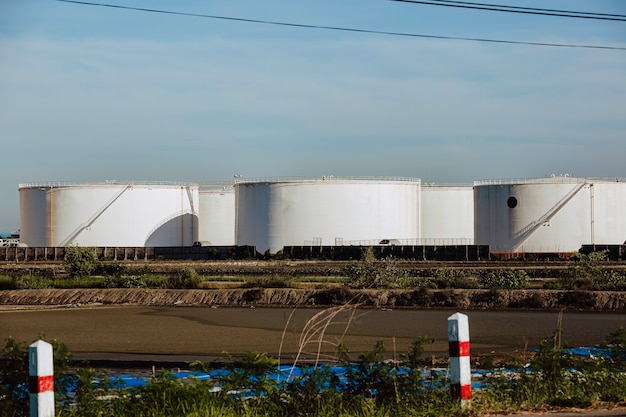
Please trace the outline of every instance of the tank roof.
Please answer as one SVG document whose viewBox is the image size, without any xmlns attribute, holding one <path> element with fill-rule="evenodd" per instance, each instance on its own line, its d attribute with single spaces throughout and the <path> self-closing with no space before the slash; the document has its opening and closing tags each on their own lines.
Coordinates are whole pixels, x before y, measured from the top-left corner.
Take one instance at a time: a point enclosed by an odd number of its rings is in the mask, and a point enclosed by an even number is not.
<svg viewBox="0 0 626 417">
<path fill-rule="evenodd" d="M 472 188 L 474 184 L 470 183 L 422 183 L 422 188 L 439 189 L 459 189 Z"/>
<path fill-rule="evenodd" d="M 386 177 L 370 176 L 348 177 L 337 177 L 333 175 L 328 176 L 314 177 L 278 177 L 256 178 L 243 178 L 239 177 L 235 179 L 235 184 L 277 183 L 306 183 L 329 182 L 402 182 L 421 183 L 421 178 L 405 177 Z"/>
<path fill-rule="evenodd" d="M 510 179 L 480 180 L 474 181 L 474 186 L 497 185 L 513 185 L 536 184 L 549 184 L 572 183 L 596 183 L 600 182 L 607 183 L 616 183 L 626 182 L 626 179 L 622 178 L 604 178 L 582 177 L 572 177 L 567 174 L 562 175 L 556 175 L 540 178 Z"/>
<path fill-rule="evenodd" d="M 21 183 L 18 185 L 18 189 L 31 188 L 44 188 L 67 187 L 69 188 L 74 187 L 98 187 L 121 186 L 161 186 L 165 187 L 180 186 L 198 186 L 198 183 L 190 182 L 155 181 L 128 181 L 106 180 L 108 181 L 94 182 L 63 181 L 55 182 L 37 182 Z"/>
</svg>

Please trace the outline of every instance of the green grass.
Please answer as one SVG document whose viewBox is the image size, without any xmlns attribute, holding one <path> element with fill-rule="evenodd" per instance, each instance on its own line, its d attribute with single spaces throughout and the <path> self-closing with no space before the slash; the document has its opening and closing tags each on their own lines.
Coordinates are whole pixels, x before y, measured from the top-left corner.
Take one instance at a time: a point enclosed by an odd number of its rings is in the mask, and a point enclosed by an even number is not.
<svg viewBox="0 0 626 417">
<path fill-rule="evenodd" d="M 143 274 L 121 274 L 101 276 L 75 276 L 54 278 L 26 275 L 0 275 L 0 290 L 17 289 L 32 289 L 55 288 L 62 289 L 85 288 L 150 288 L 159 289 L 178 288 L 182 289 L 197 288 L 289 288 L 312 287 L 320 288 L 344 284 L 345 279 L 340 277 L 285 277 L 277 275 L 237 276 L 208 276 L 196 274 L 187 270 L 179 274 L 159 275 L 151 273 Z"/>
<path fill-rule="evenodd" d="M 350 358 L 344 344 L 337 348 L 337 362 L 348 367 L 340 390 L 329 367 L 304 367 L 305 376 L 280 383 L 273 377 L 277 361 L 261 353 L 250 352 L 243 357 L 225 357 L 219 367 L 227 372 L 211 380 L 175 379 L 165 370 L 150 379 L 147 385 L 124 390 L 116 389 L 97 370 L 82 366 L 78 371 L 69 369 L 71 354 L 61 342 L 54 341 L 57 416 L 146 416 L 150 417 L 173 416 L 189 417 L 202 416 L 320 416 L 356 416 L 363 417 L 394 416 L 469 416 L 542 410 L 609 408 L 622 404 L 626 398 L 626 328 L 621 328 L 606 337 L 599 345 L 613 351 L 611 358 L 574 356 L 560 347 L 560 331 L 543 340 L 538 351 L 529 356 L 530 366 L 519 366 L 510 372 L 495 371 L 484 377 L 485 388 L 474 391 L 470 407 L 463 407 L 450 395 L 445 374 L 435 373 L 424 376 L 419 370 L 424 364 L 422 347 L 430 338 L 417 339 L 407 353 L 399 356 L 399 364 L 408 372 L 396 372 L 394 366 L 384 362 L 384 343 L 378 341 L 372 351 L 362 353 L 356 361 Z M 28 344 L 8 338 L 1 355 L 7 358 L 0 366 L 0 396 L 7 407 L 0 407 L 0 417 L 28 416 L 28 395 L 24 386 L 28 373 Z M 73 401 L 63 401 L 63 379 L 74 374 L 78 380 Z M 208 370 L 212 364 L 194 363 L 192 367 Z"/>
</svg>

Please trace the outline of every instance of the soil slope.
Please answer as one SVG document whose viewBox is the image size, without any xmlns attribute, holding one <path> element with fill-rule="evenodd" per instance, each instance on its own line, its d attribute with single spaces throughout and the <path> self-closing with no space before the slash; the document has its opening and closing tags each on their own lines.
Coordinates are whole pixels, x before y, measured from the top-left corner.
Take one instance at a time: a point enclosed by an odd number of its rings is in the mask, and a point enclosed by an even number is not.
<svg viewBox="0 0 626 417">
<path fill-rule="evenodd" d="M 202 289 L 184 290 L 162 289 L 62 289 L 8 290 L 0 291 L 0 308 L 5 309 L 27 306 L 101 305 L 185 306 L 253 306 L 266 307 L 303 306 L 319 307 L 354 303 L 373 308 L 438 308 L 472 310 L 524 309 L 622 312 L 626 310 L 626 292 L 559 291 L 555 290 L 394 290 L 351 290 L 339 287 L 323 289 Z"/>
</svg>

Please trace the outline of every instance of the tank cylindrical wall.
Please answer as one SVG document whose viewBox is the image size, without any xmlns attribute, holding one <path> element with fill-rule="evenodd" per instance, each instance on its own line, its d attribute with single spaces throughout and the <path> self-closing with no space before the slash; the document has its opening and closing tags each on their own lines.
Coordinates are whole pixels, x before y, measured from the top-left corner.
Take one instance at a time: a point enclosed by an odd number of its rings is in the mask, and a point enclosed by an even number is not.
<svg viewBox="0 0 626 417">
<path fill-rule="evenodd" d="M 237 200 L 236 239 L 238 245 L 254 245 L 260 253 L 269 250 L 273 254 L 285 246 L 316 245 L 333 245 L 342 241 L 377 241 L 383 239 L 414 240 L 419 238 L 420 180 L 407 181 L 363 180 L 346 180 L 338 179 L 240 183 L 236 185 Z"/>
<path fill-rule="evenodd" d="M 531 180 L 521 183 L 510 183 L 475 185 L 474 190 L 475 212 L 475 244 L 489 244 L 492 252 L 568 252 L 577 251 L 583 243 L 590 242 L 591 234 L 590 184 L 581 179 L 548 179 Z"/>
<path fill-rule="evenodd" d="M 50 231 L 50 220 L 51 210 L 49 206 L 49 187 L 32 187 L 30 188 L 21 188 L 19 193 L 20 203 L 20 242 L 29 246 L 38 247 L 43 247 L 48 246 L 51 240 Z"/>
<path fill-rule="evenodd" d="M 616 182 L 605 181 L 601 182 L 594 182 L 591 191 L 591 200 L 593 225 L 592 230 L 592 240 L 584 243 L 599 244 L 626 244 L 626 182 Z"/>
<path fill-rule="evenodd" d="M 49 186 L 27 186 L 20 188 L 21 218 L 21 241 L 29 246 L 190 246 L 197 238 L 197 227 L 198 187 L 182 185 L 147 185 L 114 183 L 115 184 L 92 184 Z"/>
<path fill-rule="evenodd" d="M 472 244 L 474 240 L 474 194 L 472 186 L 435 186 L 422 184 L 421 193 L 421 222 L 420 226 L 422 244 L 434 244 L 438 242 L 442 244 Z"/>
<path fill-rule="evenodd" d="M 235 245 L 235 192 L 233 186 L 220 189 L 200 189 L 199 194 L 198 241 L 209 242 L 209 244 L 215 246 L 228 246 Z"/>
<path fill-rule="evenodd" d="M 267 183 L 240 183 L 235 186 L 236 192 L 236 220 L 235 224 L 236 242 L 237 245 L 249 245 L 257 247 L 257 251 L 264 252 L 270 248 L 270 241 L 269 237 L 270 231 L 270 209 L 269 204 L 271 192 L 271 185 Z"/>
</svg>

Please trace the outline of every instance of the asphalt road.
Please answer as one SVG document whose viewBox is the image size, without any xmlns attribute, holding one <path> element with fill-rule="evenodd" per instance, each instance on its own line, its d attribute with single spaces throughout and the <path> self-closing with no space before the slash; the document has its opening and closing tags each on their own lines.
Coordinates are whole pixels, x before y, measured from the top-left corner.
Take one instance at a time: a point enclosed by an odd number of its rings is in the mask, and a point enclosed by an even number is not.
<svg viewBox="0 0 626 417">
<path fill-rule="evenodd" d="M 426 345 L 425 355 L 446 355 L 448 350 L 447 333 L 447 319 L 455 311 L 427 310 L 350 310 L 342 311 L 314 309 L 255 308 L 159 307 L 118 306 L 88 308 L 82 307 L 24 311 L 0 311 L 0 340 L 9 337 L 28 342 L 35 340 L 41 332 L 49 339 L 56 339 L 65 343 L 76 358 L 113 359 L 154 359 L 199 360 L 250 351 L 264 352 L 273 356 L 292 357 L 299 352 L 319 353 L 332 355 L 338 343 L 343 342 L 354 353 L 371 350 L 379 339 L 384 341 L 388 357 L 406 352 L 412 341 L 421 336 L 428 336 L 434 343 Z M 467 313 L 469 317 L 472 355 L 505 352 L 522 354 L 539 345 L 540 340 L 550 336 L 557 327 L 558 314 L 553 312 L 532 312 L 472 311 Z M 562 319 L 563 341 L 570 346 L 586 346 L 600 343 L 606 335 L 626 325 L 626 313 L 564 313 Z"/>
</svg>

